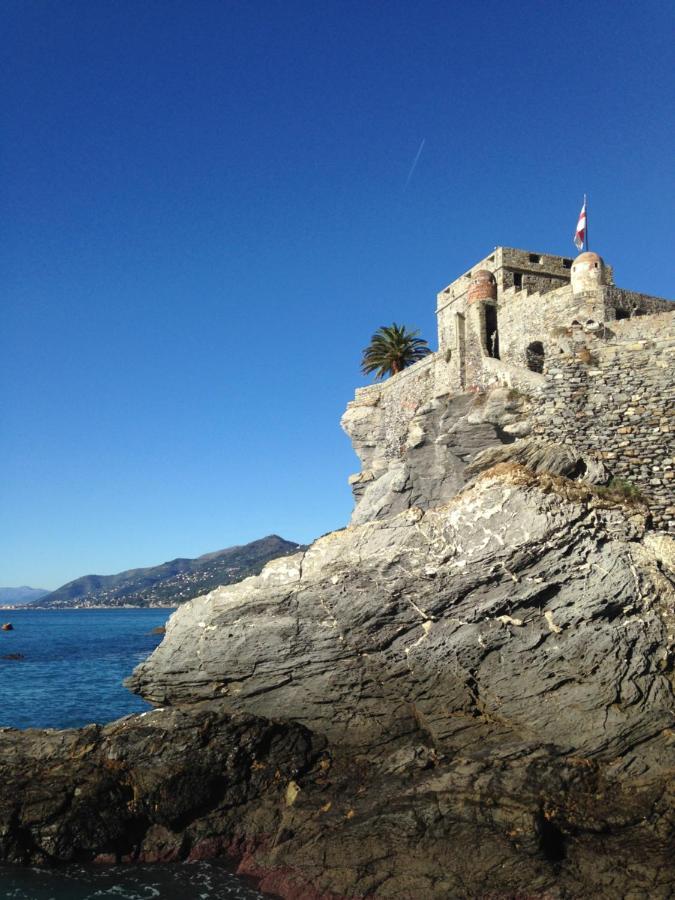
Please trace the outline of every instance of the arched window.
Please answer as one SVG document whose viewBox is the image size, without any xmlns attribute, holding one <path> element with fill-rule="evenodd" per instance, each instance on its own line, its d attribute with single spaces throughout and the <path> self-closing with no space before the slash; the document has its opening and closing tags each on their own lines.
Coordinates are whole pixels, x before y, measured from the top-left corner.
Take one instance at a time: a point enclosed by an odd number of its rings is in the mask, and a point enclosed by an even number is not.
<svg viewBox="0 0 675 900">
<path fill-rule="evenodd" d="M 544 363 L 544 348 L 542 342 L 538 341 L 534 341 L 527 346 L 526 353 L 527 368 L 538 373 L 543 373 Z"/>
</svg>

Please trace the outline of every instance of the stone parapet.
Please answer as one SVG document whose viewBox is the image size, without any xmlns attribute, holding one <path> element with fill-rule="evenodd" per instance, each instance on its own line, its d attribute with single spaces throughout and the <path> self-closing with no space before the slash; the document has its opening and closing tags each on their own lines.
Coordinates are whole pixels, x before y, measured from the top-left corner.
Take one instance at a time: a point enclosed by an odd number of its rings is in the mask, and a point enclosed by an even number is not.
<svg viewBox="0 0 675 900">
<path fill-rule="evenodd" d="M 433 370 L 438 361 L 438 353 L 432 353 L 417 362 L 385 380 L 377 382 L 355 390 L 355 398 L 352 402 L 357 403 L 362 400 L 371 400 L 377 397 L 385 396 L 403 389 L 403 385 L 411 381 L 429 378 L 429 370 Z"/>
</svg>

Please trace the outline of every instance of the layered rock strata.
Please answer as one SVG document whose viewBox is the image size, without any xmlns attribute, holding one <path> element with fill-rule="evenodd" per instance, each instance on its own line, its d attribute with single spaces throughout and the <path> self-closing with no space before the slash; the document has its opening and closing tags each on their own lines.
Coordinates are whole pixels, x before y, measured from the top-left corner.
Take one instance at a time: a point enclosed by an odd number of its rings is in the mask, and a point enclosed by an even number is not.
<svg viewBox="0 0 675 900">
<path fill-rule="evenodd" d="M 104 727 L 70 732 L 0 732 L 0 856 L 15 861 L 170 859 L 229 853 L 239 857 L 241 870 L 261 876 L 263 888 L 290 900 L 369 897 L 412 898 L 671 898 L 675 891 L 673 852 L 675 747 L 673 652 L 675 637 L 675 541 L 651 530 L 647 507 L 589 483 L 607 479 L 598 461 L 528 437 L 527 401 L 515 392 L 439 399 L 414 410 L 401 451 L 380 457 L 362 411 L 349 424 L 370 480 L 362 480 L 354 524 L 319 539 L 307 550 L 268 564 L 259 576 L 194 599 L 172 615 L 163 643 L 134 673 L 128 684 L 160 709 Z"/>
<path fill-rule="evenodd" d="M 412 507 L 428 509 L 449 500 L 465 487 L 476 474 L 500 462 L 516 461 L 535 472 L 546 472 L 597 484 L 604 484 L 610 477 L 598 454 L 579 451 L 571 444 L 561 444 L 540 436 L 536 440 L 528 439 L 537 421 L 537 398 L 517 390 L 499 387 L 485 392 L 437 396 L 408 409 L 399 409 L 392 400 L 367 391 L 349 404 L 341 422 L 362 464 L 361 472 L 349 478 L 356 505 L 350 522 L 357 524 L 388 517 Z"/>
<path fill-rule="evenodd" d="M 653 554 L 642 545 L 644 519 L 638 508 L 621 508 L 584 486 L 550 476 L 534 477 L 521 467 L 508 465 L 489 472 L 450 503 L 424 511 L 414 508 L 392 518 L 346 529 L 319 539 L 306 552 L 269 563 L 261 576 L 198 598 L 177 612 L 169 622 L 166 639 L 130 679 L 130 687 L 157 705 L 219 699 L 227 710 L 297 720 L 340 746 L 373 747 L 421 730 L 443 752 L 465 747 L 469 731 L 482 744 L 498 719 L 507 731 L 538 744 L 545 740 L 569 753 L 596 753 L 621 744 L 621 736 L 639 729 L 642 741 L 670 725 L 672 694 L 668 677 L 666 610 L 670 587 Z M 622 673 L 620 685 L 614 677 L 618 659 Z"/>
<path fill-rule="evenodd" d="M 304 553 L 271 563 L 261 576 L 192 601 L 172 617 L 164 643 L 133 675 L 132 687 L 165 708 L 108 726 L 72 732 L 2 732 L 1 848 L 4 860 L 163 859 L 217 852 L 244 852 L 244 869 L 267 877 L 264 885 L 286 896 L 469 897 L 522 894 L 557 897 L 629 896 L 667 897 L 673 884 L 672 717 L 673 546 L 669 539 L 645 532 L 643 512 L 560 477 L 531 474 L 520 466 L 506 465 L 489 471 L 451 502 L 427 511 L 416 509 L 324 537 Z"/>
<path fill-rule="evenodd" d="M 270 564 L 260 578 L 203 597 L 173 616 L 166 642 L 134 674 L 132 686 L 154 702 L 183 704 L 198 698 L 218 699 L 228 710 L 247 710 L 266 717 L 279 712 L 327 737 L 336 766 L 317 796 L 317 783 L 299 781 L 299 802 L 285 821 L 286 841 L 258 854 L 258 866 L 300 870 L 317 890 L 342 896 L 441 897 L 522 896 L 579 897 L 669 897 L 675 881 L 672 856 L 674 755 L 672 656 L 675 604 L 672 540 L 645 532 L 645 510 L 558 476 L 537 475 L 510 463 L 491 470 L 448 504 L 425 511 L 416 509 L 324 537 L 303 554 Z"/>
<path fill-rule="evenodd" d="M 408 402 L 401 408 L 397 397 L 391 398 L 367 391 L 349 404 L 340 423 L 350 439 L 362 465 L 361 472 L 349 478 L 356 503 L 351 522 L 357 524 L 388 517 L 413 506 L 424 509 L 438 505 L 456 495 L 467 482 L 466 466 L 483 450 L 508 444 L 531 431 L 527 416 L 528 401 L 520 392 L 498 389 L 489 393 L 442 395 L 425 402 Z"/>
</svg>

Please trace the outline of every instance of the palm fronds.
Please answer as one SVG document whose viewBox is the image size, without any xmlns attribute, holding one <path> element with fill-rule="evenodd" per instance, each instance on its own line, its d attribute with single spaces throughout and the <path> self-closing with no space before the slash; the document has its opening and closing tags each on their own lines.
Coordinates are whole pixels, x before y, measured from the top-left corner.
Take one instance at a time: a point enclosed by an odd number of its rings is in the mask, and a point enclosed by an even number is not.
<svg viewBox="0 0 675 900">
<path fill-rule="evenodd" d="M 363 351 L 361 369 L 364 374 L 375 372 L 377 379 L 382 378 L 386 375 L 394 375 L 431 353 L 426 340 L 418 337 L 419 331 L 408 331 L 406 326 L 399 326 L 395 322 L 390 326 L 381 326 L 372 337 L 370 343 Z"/>
</svg>

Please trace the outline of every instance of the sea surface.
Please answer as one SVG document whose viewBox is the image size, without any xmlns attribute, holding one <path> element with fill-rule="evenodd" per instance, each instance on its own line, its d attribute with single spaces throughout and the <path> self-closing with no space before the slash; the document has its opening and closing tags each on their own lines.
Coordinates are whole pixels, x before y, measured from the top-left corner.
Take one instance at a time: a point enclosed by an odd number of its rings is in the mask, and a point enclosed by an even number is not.
<svg viewBox="0 0 675 900">
<path fill-rule="evenodd" d="M 121 682 L 159 643 L 163 637 L 151 631 L 165 624 L 171 609 L 26 610 L 0 610 L 0 621 L 13 623 L 13 631 L 0 631 L 0 727 L 75 728 L 94 722 L 103 724 L 123 716 L 149 709 L 149 705 L 124 687 Z M 73 866 L 58 870 L 0 866 L 0 900 L 156 900 L 257 900 L 266 896 L 218 863 L 200 862 L 194 863 L 104 867 Z M 18 659 L 3 658 L 10 654 L 22 656 Z"/>
</svg>

